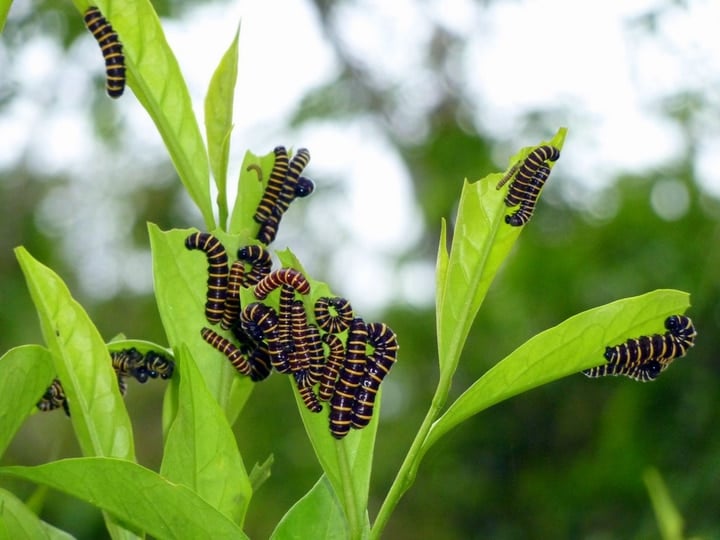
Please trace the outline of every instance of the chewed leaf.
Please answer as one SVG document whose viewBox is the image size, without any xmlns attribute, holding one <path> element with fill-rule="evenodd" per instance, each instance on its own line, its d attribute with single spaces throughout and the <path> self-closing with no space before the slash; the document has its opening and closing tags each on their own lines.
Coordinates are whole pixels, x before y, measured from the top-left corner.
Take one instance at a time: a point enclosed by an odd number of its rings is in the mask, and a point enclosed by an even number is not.
<svg viewBox="0 0 720 540">
<path fill-rule="evenodd" d="M 629 337 L 664 331 L 663 325 L 666 316 L 683 313 L 689 307 L 689 294 L 674 290 L 657 290 L 640 296 L 623 299 L 581 313 L 533 337 L 493 367 L 463 393 L 434 424 L 423 446 L 425 451 L 444 434 L 468 418 L 489 407 L 506 399 L 547 383 L 605 362 L 603 355 L 606 346 L 614 344 Z"/>
<path fill-rule="evenodd" d="M 274 461 L 274 457 L 271 453 L 266 460 L 262 464 L 256 463 L 251 470 L 248 476 L 254 494 L 270 477 L 272 466 Z"/>
</svg>

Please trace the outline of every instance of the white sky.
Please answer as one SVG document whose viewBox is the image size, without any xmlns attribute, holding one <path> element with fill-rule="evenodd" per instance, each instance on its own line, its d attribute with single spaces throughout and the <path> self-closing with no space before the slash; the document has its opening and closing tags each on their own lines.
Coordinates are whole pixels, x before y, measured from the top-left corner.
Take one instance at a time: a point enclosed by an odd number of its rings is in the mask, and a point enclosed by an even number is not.
<svg viewBox="0 0 720 540">
<path fill-rule="evenodd" d="M 435 102 L 437 91 L 421 55 L 434 21 L 465 40 L 467 47 L 454 69 L 469 92 L 475 96 L 475 124 L 516 148 L 536 143 L 523 138 L 520 118 L 525 111 L 570 109 L 560 124 L 570 128 L 558 173 L 593 190 L 603 187 L 617 172 L 661 168 L 681 152 L 682 138 L 676 127 L 654 114 L 663 98 L 682 88 L 699 92 L 716 102 L 720 70 L 719 3 L 699 0 L 659 21 L 660 39 L 649 39 L 628 22 L 653 7 L 657 2 L 575 2 L 567 0 L 475 2 L 471 0 L 363 1 L 342 8 L 336 15 L 344 44 L 356 58 L 363 58 L 373 80 L 402 90 L 407 107 L 399 113 L 410 135 L 423 132 L 423 112 Z M 230 177 L 236 177 L 245 148 L 263 154 L 278 144 L 308 147 L 312 153 L 308 176 L 343 180 L 341 186 L 332 185 L 335 205 L 316 195 L 325 187 L 316 180 L 316 194 L 300 204 L 318 205 L 307 226 L 327 232 L 328 244 L 321 247 L 338 253 L 331 268 L 316 269 L 303 255 L 313 250 L 295 243 L 300 235 L 282 229 L 276 245 L 290 244 L 310 270 L 320 272 L 336 291 L 354 299 L 360 311 L 371 312 L 386 303 L 396 288 L 408 302 L 427 304 L 433 297 L 432 269 L 416 265 L 397 271 L 383 263 L 383 256 L 403 249 L 419 237 L 419 217 L 407 172 L 371 118 L 310 125 L 297 132 L 288 132 L 284 122 L 305 93 L 335 76 L 337 65 L 312 9 L 305 0 L 285 0 L 279 17 L 277 3 L 256 0 L 201 7 L 180 21 L 165 22 L 166 34 L 186 77 L 202 127 L 203 98 L 211 75 L 241 19 L 240 63 Z M 82 261 L 85 288 L 92 291 L 147 290 L 151 283 L 145 255 L 134 253 L 115 273 L 108 271 L 128 228 L 107 223 L 108 214 L 121 218 L 129 208 L 102 202 L 125 191 L 122 186 L 102 184 L 86 176 L 89 156 L 105 155 L 80 110 L 95 89 L 85 66 L 95 64 L 101 73 L 97 47 L 89 35 L 64 55 L 45 39 L 31 40 L 16 61 L 9 63 L 0 49 L 0 71 L 21 87 L 22 98 L 0 118 L 0 172 L 8 167 L 25 151 L 31 165 L 47 171 L 72 171 L 78 185 L 57 188 L 37 217 L 46 228 L 67 236 L 92 235 L 76 245 L 93 246 L 93 260 Z M 152 160 L 153 152 L 164 152 L 162 142 L 130 91 L 120 101 L 107 106 L 122 108 L 132 134 L 133 161 L 123 173 L 123 182 L 132 189 L 132 169 Z M 698 157 L 699 180 L 710 191 L 720 196 L 716 159 L 720 146 L 719 122 L 708 119 Z M 652 197 L 663 219 L 678 219 L 672 208 L 665 213 L 662 201 L 681 198 L 683 187 L 669 177 Z M 346 249 L 333 244 L 342 231 L 353 235 Z M 80 200 L 95 200 L 92 210 L 76 211 Z M 57 93 L 48 97 L 47 87 L 61 81 Z"/>
</svg>

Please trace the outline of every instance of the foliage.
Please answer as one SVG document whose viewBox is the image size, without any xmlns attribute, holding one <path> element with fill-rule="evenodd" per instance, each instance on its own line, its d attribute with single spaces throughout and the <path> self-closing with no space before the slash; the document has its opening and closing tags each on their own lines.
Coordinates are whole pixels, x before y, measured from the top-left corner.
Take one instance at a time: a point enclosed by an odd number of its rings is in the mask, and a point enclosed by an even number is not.
<svg viewBox="0 0 720 540">
<path fill-rule="evenodd" d="M 246 518 L 252 515 L 252 498 L 267 470 L 248 474 L 231 426 L 250 399 L 254 386 L 247 378 L 238 377 L 230 365 L 198 337 L 203 323 L 205 261 L 182 246 L 189 229 L 162 230 L 150 223 L 156 299 L 165 332 L 178 367 L 164 402 L 164 455 L 159 473 L 136 463 L 132 426 L 109 363 L 108 349 L 95 325 L 58 275 L 23 248 L 15 250 L 40 321 L 45 346 L 31 345 L 11 349 L 0 360 L 4 392 L 0 392 L 1 438 L 5 448 L 55 374 L 63 381 L 71 406 L 73 428 L 83 456 L 31 467 L 7 466 L 0 468 L 0 476 L 27 479 L 87 501 L 103 511 L 112 538 L 130 538 L 147 533 L 160 538 L 198 536 L 210 529 L 216 537 L 243 538 Z M 422 457 L 447 432 L 483 410 L 516 395 L 601 363 L 604 346 L 635 335 L 656 331 L 657 321 L 672 313 L 683 313 L 689 305 L 689 294 L 663 289 L 619 300 L 582 312 L 535 336 L 495 364 L 446 407 L 468 335 L 496 275 L 500 272 L 523 229 L 505 225 L 504 190 L 494 189 L 501 172 L 464 184 L 450 245 L 447 249 L 448 225 L 442 222 L 436 274 L 436 319 L 439 377 L 431 404 L 375 520 L 371 522 L 368 510 L 379 410 L 369 427 L 338 441 L 331 438 L 324 415 L 310 415 L 295 392 L 298 409 L 322 473 L 315 485 L 290 509 L 278 525 L 272 537 L 379 538 L 403 494 L 413 485 Z M 232 209 L 227 206 L 227 170 L 237 63 L 237 33 L 211 81 L 205 104 L 207 145 L 203 142 L 182 75 L 149 2 L 98 2 L 124 41 L 130 88 L 156 124 L 185 188 L 203 215 L 207 229 L 213 231 L 230 251 L 253 240 L 256 227 L 251 215 L 263 189 L 247 166 L 256 163 L 268 177 L 272 157 L 247 153 L 238 182 L 238 196 Z M 3 524 L 9 535 L 42 531 L 48 536 L 62 538 L 65 534 L 42 522 L 10 492 L 1 492 Z M 305 300 L 309 306 L 331 288 L 311 278 L 312 294 Z M 210 195 L 210 171 L 216 183 L 219 224 L 215 220 Z M 277 254 L 284 266 L 303 267 L 289 250 Z M 562 128 L 550 142 L 561 149 L 567 132 Z M 510 166 L 527 155 L 531 146 L 514 155 Z M 401 362 L 416 363 L 419 359 L 401 355 Z M 75 2 L 81 13 L 86 5 Z"/>
<path fill-rule="evenodd" d="M 644 474 L 644 480 L 649 493 L 658 522 L 663 540 L 682 540 L 683 536 L 683 520 L 677 509 L 674 505 L 666 487 L 658 471 L 654 469 L 647 469 Z"/>
</svg>

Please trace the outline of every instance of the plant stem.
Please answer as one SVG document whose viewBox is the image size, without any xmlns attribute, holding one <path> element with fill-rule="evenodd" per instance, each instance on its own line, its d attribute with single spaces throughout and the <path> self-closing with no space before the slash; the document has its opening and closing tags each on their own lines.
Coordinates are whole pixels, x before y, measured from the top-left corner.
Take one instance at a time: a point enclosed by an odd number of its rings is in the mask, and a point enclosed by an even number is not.
<svg viewBox="0 0 720 540">
<path fill-rule="evenodd" d="M 338 461 L 342 480 L 344 504 L 346 516 L 350 529 L 350 538 L 354 540 L 359 540 L 362 536 L 362 526 L 360 522 L 360 517 L 358 513 L 357 502 L 355 495 L 355 490 L 352 481 L 353 476 L 350 467 L 346 447 L 342 440 L 337 442 L 338 448 Z"/>
<path fill-rule="evenodd" d="M 443 378 L 442 374 L 430 407 L 406 456 L 380 509 L 371 529 L 370 539 L 375 540 L 379 538 L 391 515 L 403 495 L 413 484 L 420 461 L 428 448 L 423 446 L 428 433 L 443 407 L 450 389 L 452 379 L 451 375 Z"/>
</svg>

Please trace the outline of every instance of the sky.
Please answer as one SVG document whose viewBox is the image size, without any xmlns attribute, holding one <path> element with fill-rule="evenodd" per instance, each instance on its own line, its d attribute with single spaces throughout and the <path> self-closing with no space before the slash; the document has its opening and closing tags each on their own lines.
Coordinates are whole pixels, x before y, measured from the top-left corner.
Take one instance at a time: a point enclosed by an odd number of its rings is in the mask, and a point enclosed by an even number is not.
<svg viewBox="0 0 720 540">
<path fill-rule="evenodd" d="M 410 126 L 421 125 L 423 105 L 431 106 L 434 98 L 422 52 L 433 22 L 466 39 L 466 50 L 457 69 L 470 94 L 477 96 L 476 123 L 478 128 L 522 147 L 536 142 L 517 139 L 522 115 L 529 110 L 551 110 L 570 105 L 565 124 L 569 129 L 563 159 L 557 170 L 588 190 L 602 190 L 617 173 L 661 169 L 682 153 L 683 133 L 656 113 L 662 102 L 680 88 L 708 92 L 720 72 L 720 48 L 713 22 L 720 20 L 720 4 L 694 1 L 689 8 L 674 8 L 658 22 L 659 40 L 642 32 L 638 20 L 658 2 L 592 3 L 558 0 L 478 3 L 470 0 L 400 1 L 388 2 L 367 0 L 344 6 L 335 16 L 342 29 L 342 44 L 357 58 L 368 59 L 368 75 L 390 86 L 410 86 L 407 99 L 415 105 L 407 115 Z M 337 253 L 335 276 L 342 290 L 352 289 L 352 297 L 365 299 L 368 308 L 379 306 L 398 288 L 407 301 L 425 304 L 433 301 L 433 287 L 418 287 L 416 281 L 427 283 L 433 269 L 415 265 L 395 274 L 378 262 L 384 254 L 410 245 L 418 238 L 418 209 L 412 207 L 410 179 L 377 126 L 369 119 L 352 123 L 319 123 L 288 136 L 317 151 L 311 168 L 321 177 L 343 178 L 346 184 L 344 212 L 332 217 L 353 230 L 352 246 Z M 287 16 L 279 19 L 271 2 L 233 3 L 235 18 L 222 6 L 189 15 L 196 39 L 187 35 L 187 25 L 182 21 L 167 30 L 179 56 L 189 61 L 187 73 L 201 35 L 231 36 L 236 18 L 242 18 L 238 126 L 235 141 L 263 141 L 259 149 L 273 146 L 266 133 L 275 138 L 284 120 L 307 90 L 331 78 L 338 68 L 312 11 L 303 0 L 284 2 Z M 651 202 L 662 219 L 679 219 L 690 206 L 686 189 L 672 178 L 665 178 L 653 193 Z M 715 128 L 700 151 L 699 179 L 707 190 L 720 196 L 720 179 L 711 165 L 719 139 Z M 212 66 L 205 64 L 193 93 L 201 100 Z M 196 57 L 218 57 L 227 38 L 220 45 L 206 42 Z M 272 49 L 273 43 L 288 52 L 282 70 L 275 69 L 280 54 Z M 349 278 L 343 268 L 363 269 Z M 390 217 L 394 222 L 372 218 L 375 214 Z M 398 212 L 397 201 L 408 201 Z M 501 163 L 510 156 L 498 156 Z"/>
<path fill-rule="evenodd" d="M 503 164 L 518 148 L 538 142 L 522 139 L 521 118 L 528 110 L 567 110 L 558 118 L 569 130 L 562 158 L 554 170 L 570 185 L 601 191 L 617 173 L 662 169 L 682 152 L 683 134 L 656 113 L 668 97 L 684 87 L 717 102 L 720 49 L 716 26 L 720 18 L 720 3 L 698 0 L 672 9 L 657 22 L 659 39 L 644 33 L 638 21 L 659 2 L 647 0 L 611 3 L 563 0 L 474 2 L 470 0 L 380 1 L 365 0 L 342 6 L 334 15 L 343 44 L 354 57 L 365 59 L 369 76 L 385 85 L 402 88 L 406 103 L 399 113 L 410 135 L 422 132 L 425 113 L 438 97 L 421 53 L 435 22 L 467 44 L 450 69 L 474 99 L 473 120 L 477 129 L 508 142 L 499 151 L 515 148 L 509 155 L 498 155 L 496 161 Z M 412 245 L 422 232 L 408 172 L 373 118 L 314 123 L 289 131 L 285 122 L 307 91 L 333 78 L 339 66 L 310 4 L 303 0 L 285 0 L 281 18 L 275 3 L 255 0 L 202 6 L 179 20 L 164 21 L 165 31 L 186 78 L 201 126 L 206 84 L 241 20 L 239 75 L 229 177 L 237 176 L 245 149 L 262 155 L 278 144 L 311 149 L 310 176 L 330 182 L 325 189 L 321 182 L 306 203 L 314 210 L 305 226 L 324 235 L 322 248 L 335 251 L 329 268 L 312 268 L 313 247 L 301 245 L 302 234 L 290 227 L 282 228 L 276 244 L 292 246 L 311 273 L 318 272 L 339 292 L 355 299 L 360 309 L 372 313 L 396 297 L 425 307 L 433 301 L 433 280 L 433 267 L 421 263 L 393 269 L 383 259 Z M 80 259 L 80 279 L 87 292 L 109 296 L 123 289 L 144 293 L 151 289 L 148 254 L 125 245 L 127 253 L 119 264 L 116 254 L 127 242 L 128 226 L 122 219 L 133 211 L 122 197 L 133 190 L 133 172 L 149 167 L 164 149 L 154 127 L 131 93 L 109 106 L 122 108 L 133 138 L 125 143 L 132 158 L 104 182 L 97 181 L 104 171 L 88 167 L 88 154 L 109 158 L 112 154 L 98 142 L 88 118 L 80 113 L 96 86 L 92 77 L 104 70 L 90 34 L 73 45 L 66 57 L 50 39 L 33 38 L 13 63 L 0 53 L 0 71 L 21 88 L 24 99 L 16 101 L 0 119 L 0 174 L 22 155 L 37 170 L 71 172 L 78 181 L 68 186 L 53 186 L 36 219 L 48 231 L 70 239 L 85 235 L 83 243 L 68 241 L 68 256 Z M 720 196 L 720 183 L 713 160 L 720 148 L 718 121 L 707 119 L 698 156 L 699 182 L 710 192 Z M 651 202 L 662 219 L 679 219 L 688 207 L 685 187 L 670 177 L 660 182 Z M 177 201 L 179 211 L 194 211 L 187 201 Z M 79 201 L 93 201 L 78 213 Z M 58 85 L 58 92 L 47 94 L 48 85 Z M 86 66 L 95 64 L 98 72 L 88 74 Z M 40 135 L 33 127 L 43 120 Z M 63 140 L 88 143 L 62 145 Z M 90 246 L 94 256 L 84 260 Z"/>
</svg>

